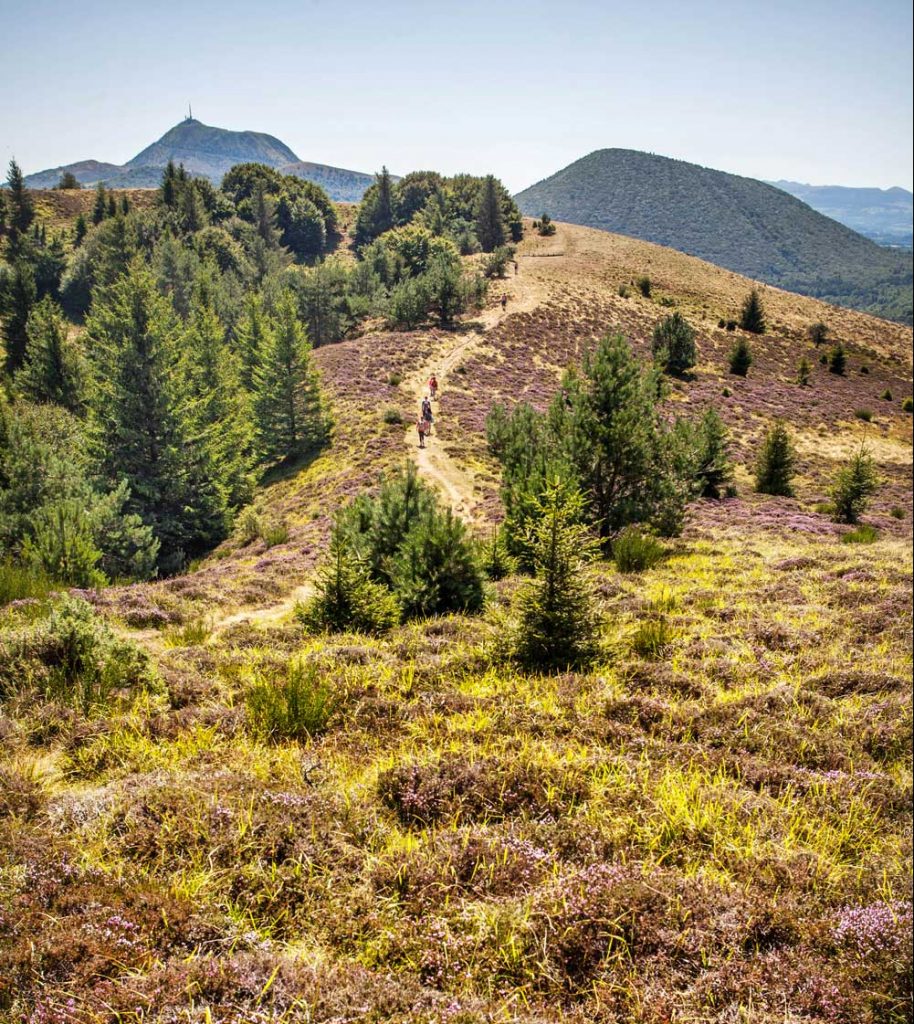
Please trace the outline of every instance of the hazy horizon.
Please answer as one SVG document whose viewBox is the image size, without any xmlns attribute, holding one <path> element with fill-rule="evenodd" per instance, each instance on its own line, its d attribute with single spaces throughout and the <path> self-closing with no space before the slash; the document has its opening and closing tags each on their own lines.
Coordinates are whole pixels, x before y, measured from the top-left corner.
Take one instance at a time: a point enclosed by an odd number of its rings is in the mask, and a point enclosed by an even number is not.
<svg viewBox="0 0 914 1024">
<path fill-rule="evenodd" d="M 800 10 L 780 0 L 764 8 L 706 0 L 688 10 L 664 0 L 645 13 L 589 0 L 570 0 L 559 9 L 541 2 L 490 7 L 473 0 L 459 9 L 429 10 L 410 0 L 395 0 L 384 8 L 357 1 L 340 10 L 323 0 L 274 2 L 264 14 L 232 0 L 186 7 L 164 0 L 153 15 L 97 0 L 76 9 L 53 0 L 37 0 L 28 7 L 5 11 L 7 95 L 16 98 L 0 112 L 0 161 L 15 157 L 26 174 L 87 159 L 124 163 L 186 116 L 189 101 L 196 119 L 218 127 L 268 133 L 282 140 L 304 160 L 373 173 L 384 163 L 397 174 L 427 167 L 447 173 L 493 171 L 516 193 L 597 148 L 639 149 L 750 177 L 822 185 L 912 189 L 911 10 L 896 0 L 868 5 L 814 1 Z"/>
</svg>

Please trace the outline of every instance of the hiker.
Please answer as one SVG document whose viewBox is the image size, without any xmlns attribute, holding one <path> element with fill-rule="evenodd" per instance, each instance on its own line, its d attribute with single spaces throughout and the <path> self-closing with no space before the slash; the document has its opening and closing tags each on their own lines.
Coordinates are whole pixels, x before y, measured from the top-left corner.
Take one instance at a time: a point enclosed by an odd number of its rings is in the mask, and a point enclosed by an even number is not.
<svg viewBox="0 0 914 1024">
<path fill-rule="evenodd" d="M 419 448 L 425 448 L 425 438 L 428 431 L 429 424 L 425 419 L 420 416 L 416 423 L 416 427 L 419 439 Z"/>
<path fill-rule="evenodd" d="M 429 379 L 428 384 L 430 396 L 432 400 L 436 399 L 437 395 L 438 384 L 436 376 L 433 374 Z"/>
<path fill-rule="evenodd" d="M 426 396 L 422 401 L 421 412 L 422 419 L 427 423 L 429 432 L 430 432 L 433 419 L 431 403 L 430 399 Z"/>
<path fill-rule="evenodd" d="M 503 310 L 505 310 L 507 304 L 508 298 L 506 293 L 503 293 L 501 297 L 501 305 Z"/>
<path fill-rule="evenodd" d="M 513 260 L 513 264 L 515 276 L 518 274 L 518 264 L 517 260 Z"/>
</svg>

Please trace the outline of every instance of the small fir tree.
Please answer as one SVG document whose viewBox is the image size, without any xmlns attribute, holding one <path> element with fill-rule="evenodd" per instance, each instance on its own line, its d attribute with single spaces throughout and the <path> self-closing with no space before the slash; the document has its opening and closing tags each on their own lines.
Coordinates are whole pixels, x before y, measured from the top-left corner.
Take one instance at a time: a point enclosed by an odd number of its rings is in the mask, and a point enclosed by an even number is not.
<svg viewBox="0 0 914 1024">
<path fill-rule="evenodd" d="M 652 352 L 655 360 L 662 370 L 671 374 L 682 374 L 695 365 L 697 356 L 695 341 L 695 331 L 686 319 L 677 311 L 663 320 L 654 327 L 652 338 Z"/>
<path fill-rule="evenodd" d="M 296 305 L 291 294 L 285 293 L 277 305 L 275 323 L 267 338 L 260 365 L 254 373 L 254 403 L 259 449 L 266 462 L 297 458 L 326 439 L 327 425 L 321 399 L 317 372 L 313 365 L 310 346 L 305 329 L 299 320 Z"/>
<path fill-rule="evenodd" d="M 755 473 L 756 489 L 759 493 L 789 497 L 793 496 L 792 480 L 794 476 L 796 456 L 793 444 L 786 426 L 783 422 L 777 419 L 767 434 L 757 460 Z"/>
<path fill-rule="evenodd" d="M 699 494 L 703 497 L 718 499 L 731 480 L 733 471 L 729 455 L 729 432 L 716 410 L 712 407 L 707 410 L 698 424 L 694 475 Z"/>
<path fill-rule="evenodd" d="M 827 325 L 822 322 L 815 322 L 808 329 L 808 335 L 815 347 L 818 347 L 827 341 L 829 333 L 829 329 Z"/>
<path fill-rule="evenodd" d="M 79 348 L 68 338 L 67 327 L 60 308 L 47 296 L 37 304 L 30 315 L 27 327 L 27 342 L 24 363 L 16 376 L 16 383 L 25 398 L 36 403 L 55 403 L 73 412 L 81 412 L 85 402 L 86 376 L 84 362 Z"/>
<path fill-rule="evenodd" d="M 752 288 L 741 309 L 740 327 L 744 330 L 754 334 L 764 334 L 766 330 L 766 323 L 764 310 L 758 290 Z"/>
<path fill-rule="evenodd" d="M 748 372 L 753 362 L 752 350 L 746 338 L 739 337 L 731 350 L 729 357 L 729 373 L 745 377 Z"/>
<path fill-rule="evenodd" d="M 3 324 L 3 337 L 5 345 L 5 367 L 8 374 L 13 374 L 22 366 L 28 341 L 28 321 L 37 299 L 37 289 L 34 271 L 30 263 L 23 259 L 17 259 L 13 264 L 11 271 L 2 278 L 2 295 L 0 295 L 0 307 L 6 312 Z"/>
<path fill-rule="evenodd" d="M 77 218 L 74 226 L 73 245 L 74 249 L 79 248 L 83 241 L 88 231 L 87 223 L 84 215 L 80 213 Z"/>
<path fill-rule="evenodd" d="M 10 159 L 6 183 L 8 188 L 7 201 L 8 212 L 6 216 L 8 229 L 11 234 L 11 242 L 15 241 L 17 236 L 25 234 L 32 225 L 34 220 L 34 206 L 30 195 L 25 185 L 23 174 L 15 159 Z"/>
<path fill-rule="evenodd" d="M 879 478 L 872 455 L 866 446 L 862 445 L 847 464 L 840 469 L 830 492 L 836 521 L 851 524 L 857 523 L 879 486 Z"/>
<path fill-rule="evenodd" d="M 839 342 L 829 352 L 827 365 L 830 372 L 837 375 L 844 375 L 846 370 L 846 353 L 843 345 Z"/>
<path fill-rule="evenodd" d="M 797 374 L 797 382 L 802 388 L 810 385 L 811 372 L 812 368 L 807 358 L 802 357 L 798 365 Z"/>
<path fill-rule="evenodd" d="M 96 188 L 95 198 L 92 215 L 92 219 L 93 225 L 98 225 L 105 219 L 107 212 L 107 195 L 103 183 L 100 182 Z"/>
<path fill-rule="evenodd" d="M 78 190 L 82 188 L 81 184 L 74 174 L 70 170 L 63 173 L 56 186 L 58 190 Z"/>
<path fill-rule="evenodd" d="M 530 528 L 536 578 L 521 596 L 514 655 L 520 663 L 533 669 L 560 670 L 586 664 L 594 657 L 598 644 L 598 625 L 594 611 L 594 591 L 585 565 L 595 552 L 595 545 L 582 523 L 583 499 L 579 492 L 571 491 L 562 483 L 550 482 L 538 500 Z"/>
</svg>

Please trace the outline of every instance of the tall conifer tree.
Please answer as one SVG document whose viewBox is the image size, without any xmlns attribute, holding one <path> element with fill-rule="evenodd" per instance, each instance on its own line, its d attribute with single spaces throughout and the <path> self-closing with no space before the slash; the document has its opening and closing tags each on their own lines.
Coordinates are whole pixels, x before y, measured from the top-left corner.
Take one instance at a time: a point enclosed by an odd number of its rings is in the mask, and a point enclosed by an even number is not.
<svg viewBox="0 0 914 1024">
<path fill-rule="evenodd" d="M 491 175 L 487 175 L 483 182 L 480 196 L 476 230 L 479 241 L 483 251 L 490 252 L 500 246 L 505 244 L 505 229 L 496 179 Z"/>
</svg>

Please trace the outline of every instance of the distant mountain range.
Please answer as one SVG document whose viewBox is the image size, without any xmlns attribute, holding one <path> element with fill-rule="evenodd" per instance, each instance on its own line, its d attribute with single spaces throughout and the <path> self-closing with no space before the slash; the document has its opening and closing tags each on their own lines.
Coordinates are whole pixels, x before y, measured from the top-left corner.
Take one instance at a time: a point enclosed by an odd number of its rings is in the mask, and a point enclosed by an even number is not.
<svg viewBox="0 0 914 1024">
<path fill-rule="evenodd" d="M 769 183 L 800 199 L 814 209 L 883 245 L 904 246 L 910 248 L 914 239 L 911 220 L 914 215 L 914 194 L 904 189 L 897 187 L 887 189 L 834 186 L 817 186 L 784 180 Z"/>
<path fill-rule="evenodd" d="M 819 212 L 783 190 L 763 182 L 648 153 L 619 149 L 597 150 L 515 196 L 521 211 L 533 217 L 546 212 L 555 219 L 602 229 L 665 245 L 753 278 L 780 287 L 911 324 L 912 320 L 912 253 L 883 247 Z"/>
<path fill-rule="evenodd" d="M 25 182 L 28 187 L 38 189 L 55 188 L 63 173 L 70 171 L 83 185 L 93 186 L 100 182 L 111 188 L 153 188 L 160 184 L 163 171 L 169 160 L 182 164 L 190 174 L 207 178 L 217 185 L 232 166 L 245 162 L 264 163 L 282 172 L 315 182 L 323 187 L 335 201 L 358 202 L 375 177 L 370 174 L 301 160 L 288 146 L 269 134 L 247 131 L 232 131 L 207 125 L 188 117 L 123 165 L 87 160 L 26 175 Z"/>
</svg>

